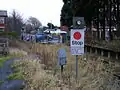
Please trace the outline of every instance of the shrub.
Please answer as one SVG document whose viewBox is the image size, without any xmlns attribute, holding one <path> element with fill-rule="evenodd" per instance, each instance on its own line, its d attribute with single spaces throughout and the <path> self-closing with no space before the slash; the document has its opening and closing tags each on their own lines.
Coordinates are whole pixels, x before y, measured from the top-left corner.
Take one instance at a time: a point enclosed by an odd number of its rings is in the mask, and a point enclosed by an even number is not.
<svg viewBox="0 0 120 90">
<path fill-rule="evenodd" d="M 12 37 L 16 38 L 18 36 L 16 32 L 0 32 L 0 36 L 5 36 Z"/>
<path fill-rule="evenodd" d="M 17 37 L 19 35 L 15 32 L 8 32 L 8 35 L 13 37 Z"/>
</svg>

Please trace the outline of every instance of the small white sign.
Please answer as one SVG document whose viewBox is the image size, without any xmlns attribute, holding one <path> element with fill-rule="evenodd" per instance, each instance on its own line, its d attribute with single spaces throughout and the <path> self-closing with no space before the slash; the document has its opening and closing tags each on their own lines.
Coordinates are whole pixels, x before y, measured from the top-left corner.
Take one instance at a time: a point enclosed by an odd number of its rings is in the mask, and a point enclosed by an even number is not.
<svg viewBox="0 0 120 90">
<path fill-rule="evenodd" d="M 83 29 L 72 29 L 71 32 L 71 39 L 70 43 L 71 53 L 73 55 L 80 55 L 84 54 L 84 31 L 87 29 L 85 28 Z"/>
<path fill-rule="evenodd" d="M 7 11 L 5 10 L 0 10 L 0 16 L 7 16 Z"/>
<path fill-rule="evenodd" d="M 71 50 L 71 54 L 74 55 L 83 55 L 84 53 L 84 47 L 72 47 L 70 48 Z"/>
</svg>

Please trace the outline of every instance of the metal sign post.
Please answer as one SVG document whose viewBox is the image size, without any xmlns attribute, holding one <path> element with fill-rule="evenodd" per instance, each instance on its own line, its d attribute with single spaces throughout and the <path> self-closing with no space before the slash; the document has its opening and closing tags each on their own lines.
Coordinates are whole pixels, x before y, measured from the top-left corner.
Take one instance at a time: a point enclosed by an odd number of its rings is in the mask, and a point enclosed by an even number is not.
<svg viewBox="0 0 120 90">
<path fill-rule="evenodd" d="M 72 55 L 76 55 L 76 80 L 77 82 L 78 74 L 78 55 L 83 55 L 84 53 L 84 32 L 86 28 L 85 27 L 84 17 L 73 17 L 73 29 L 71 29 L 71 39 L 70 43 L 71 53 Z"/>
<path fill-rule="evenodd" d="M 78 73 L 78 55 L 76 55 L 76 79 L 77 81 Z"/>
</svg>

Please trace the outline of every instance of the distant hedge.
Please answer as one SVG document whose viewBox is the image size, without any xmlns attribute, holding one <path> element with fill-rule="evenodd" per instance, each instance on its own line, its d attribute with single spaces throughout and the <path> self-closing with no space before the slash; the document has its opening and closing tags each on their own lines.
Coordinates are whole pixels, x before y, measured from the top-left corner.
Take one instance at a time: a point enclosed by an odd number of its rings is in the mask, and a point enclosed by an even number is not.
<svg viewBox="0 0 120 90">
<path fill-rule="evenodd" d="M 57 36 L 61 34 L 53 33 L 52 35 Z"/>
<path fill-rule="evenodd" d="M 18 36 L 16 32 L 0 32 L 0 36 L 6 36 L 17 37 Z"/>
</svg>

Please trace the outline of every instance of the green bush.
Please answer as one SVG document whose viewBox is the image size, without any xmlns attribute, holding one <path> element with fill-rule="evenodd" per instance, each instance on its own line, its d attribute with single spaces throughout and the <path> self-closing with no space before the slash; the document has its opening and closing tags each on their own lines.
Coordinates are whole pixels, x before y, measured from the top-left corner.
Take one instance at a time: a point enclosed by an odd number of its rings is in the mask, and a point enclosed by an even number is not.
<svg viewBox="0 0 120 90">
<path fill-rule="evenodd" d="M 6 78 L 9 80 L 23 80 L 24 78 L 23 77 L 23 73 L 21 72 L 17 72 L 12 74 L 11 74 Z"/>
<path fill-rule="evenodd" d="M 15 37 L 16 38 L 18 36 L 16 32 L 0 32 L 0 36 L 6 36 Z"/>
<path fill-rule="evenodd" d="M 8 36 L 17 37 L 18 36 L 16 32 L 10 32 L 9 31 Z"/>
</svg>

